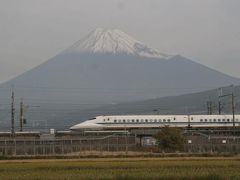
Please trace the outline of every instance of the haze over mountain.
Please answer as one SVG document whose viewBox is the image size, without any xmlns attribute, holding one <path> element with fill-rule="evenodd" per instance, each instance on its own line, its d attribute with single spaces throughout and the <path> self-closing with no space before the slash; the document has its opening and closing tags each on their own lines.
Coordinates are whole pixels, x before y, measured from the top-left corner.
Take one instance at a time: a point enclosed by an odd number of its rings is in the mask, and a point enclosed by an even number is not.
<svg viewBox="0 0 240 180">
<path fill-rule="evenodd" d="M 9 89 L 13 84 L 18 98 L 23 98 L 30 105 L 40 105 L 42 110 L 37 114 L 31 116 L 34 120 L 41 119 L 47 120 L 55 118 L 59 121 L 67 121 L 69 117 L 58 116 L 58 112 L 61 108 L 68 113 L 72 106 L 66 108 L 67 104 L 73 105 L 75 103 L 79 105 L 74 109 L 83 110 L 103 106 L 103 105 L 151 99 L 160 97 L 184 94 L 202 91 L 232 84 L 238 84 L 240 80 L 197 63 L 179 55 L 168 55 L 151 48 L 121 31 L 114 29 L 104 29 L 98 28 L 83 39 L 77 42 L 72 46 L 39 66 L 11 80 L 0 85 L 1 90 L 0 97 L 9 97 L 10 93 Z"/>
</svg>

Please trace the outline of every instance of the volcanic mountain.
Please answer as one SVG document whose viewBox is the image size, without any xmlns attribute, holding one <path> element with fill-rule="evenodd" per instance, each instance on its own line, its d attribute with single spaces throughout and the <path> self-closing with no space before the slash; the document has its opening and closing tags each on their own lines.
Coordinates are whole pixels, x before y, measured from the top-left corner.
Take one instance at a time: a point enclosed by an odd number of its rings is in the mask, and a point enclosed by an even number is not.
<svg viewBox="0 0 240 180">
<path fill-rule="evenodd" d="M 125 33 L 117 29 L 110 30 L 106 30 L 101 28 L 97 28 L 97 29 L 81 40 L 77 42 L 72 46 L 65 51 L 63 52 L 66 53 L 79 53 L 100 54 L 105 54 L 122 55 L 120 54 L 139 56 L 145 57 L 160 58 L 168 58 L 169 56 L 165 54 L 161 53 L 160 53 L 156 50 L 152 49 L 148 47 L 144 44 Z"/>
<path fill-rule="evenodd" d="M 62 120 L 58 115 L 59 111 L 71 114 L 72 109 L 81 110 L 109 104 L 151 99 L 166 96 L 190 93 L 216 88 L 222 86 L 239 83 L 239 79 L 235 78 L 202 65 L 179 55 L 169 55 L 161 53 L 156 50 L 133 38 L 127 34 L 119 30 L 113 29 L 104 29 L 98 28 L 84 38 L 53 58 L 13 79 L 0 85 L 0 89 L 6 89 L 6 91 L 1 91 L 0 97 L 10 97 L 10 88 L 13 84 L 17 97 L 22 98 L 30 105 L 40 106 L 42 110 L 37 115 L 33 113 L 32 119 L 47 119 L 51 118 L 60 121 L 66 121 L 72 117 L 66 117 Z M 50 112 L 50 115 L 45 112 Z"/>
</svg>

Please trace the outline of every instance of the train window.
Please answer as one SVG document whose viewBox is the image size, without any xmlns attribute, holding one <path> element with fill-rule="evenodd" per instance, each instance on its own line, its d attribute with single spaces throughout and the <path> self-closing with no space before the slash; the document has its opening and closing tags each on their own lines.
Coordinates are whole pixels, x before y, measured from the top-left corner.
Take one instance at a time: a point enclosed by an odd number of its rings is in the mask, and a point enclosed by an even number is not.
<svg viewBox="0 0 240 180">
<path fill-rule="evenodd" d="M 144 122 L 143 118 L 142 120 L 141 118 L 141 122 Z"/>
<path fill-rule="evenodd" d="M 170 122 L 170 119 L 168 119 L 168 122 Z"/>
<path fill-rule="evenodd" d="M 159 122 L 162 122 L 161 118 L 160 120 L 159 118 Z"/>
<path fill-rule="evenodd" d="M 114 120 L 114 123 L 118 122 L 116 121 L 118 120 Z"/>
<path fill-rule="evenodd" d="M 106 119 L 109 121 L 110 119 L 111 118 Z"/>
<path fill-rule="evenodd" d="M 132 120 L 133 124 L 135 121 L 136 120 Z"/>
<path fill-rule="evenodd" d="M 218 122 L 221 122 L 221 119 L 218 119 Z"/>
<path fill-rule="evenodd" d="M 227 119 L 228 122 L 230 122 L 230 119 Z"/>
<path fill-rule="evenodd" d="M 175 120 L 176 120 L 176 117 L 172 118 Z"/>
<path fill-rule="evenodd" d="M 127 120 L 123 120 L 123 123 L 127 122 L 125 121 Z"/>
<path fill-rule="evenodd" d="M 150 122 L 154 121 L 152 120 L 151 118 Z"/>
<path fill-rule="evenodd" d="M 200 122 L 203 122 L 203 119 L 200 119 Z"/>
<path fill-rule="evenodd" d="M 216 119 L 212 120 L 215 122 L 216 122 Z"/>
<path fill-rule="evenodd" d="M 193 120 L 193 117 L 191 117 L 191 120 Z"/>
<path fill-rule="evenodd" d="M 165 118 L 164 120 L 163 118 L 163 122 L 166 122 Z"/>
<path fill-rule="evenodd" d="M 121 120 L 118 120 L 118 123 L 121 123 Z"/>
<path fill-rule="evenodd" d="M 222 119 L 223 122 L 225 122 L 225 119 Z"/>
<path fill-rule="evenodd" d="M 205 119 L 205 123 L 206 122 L 209 120 Z"/>
<path fill-rule="evenodd" d="M 145 122 L 148 122 L 148 120 L 145 120 Z"/>
<path fill-rule="evenodd" d="M 212 122 L 212 119 L 209 119 L 210 122 Z"/>
<path fill-rule="evenodd" d="M 129 123 L 130 121 L 128 118 L 127 122 Z"/>
<path fill-rule="evenodd" d="M 235 120 L 238 121 L 238 119 Z"/>
<path fill-rule="evenodd" d="M 157 121 L 155 118 L 154 122 L 156 123 Z"/>
<path fill-rule="evenodd" d="M 137 124 L 139 121 L 140 120 L 136 120 Z"/>
</svg>

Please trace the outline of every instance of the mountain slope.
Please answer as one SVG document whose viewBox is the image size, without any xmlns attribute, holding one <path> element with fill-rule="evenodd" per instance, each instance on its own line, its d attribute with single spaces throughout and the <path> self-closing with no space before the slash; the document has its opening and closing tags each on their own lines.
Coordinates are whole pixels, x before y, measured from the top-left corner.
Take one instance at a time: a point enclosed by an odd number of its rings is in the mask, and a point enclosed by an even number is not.
<svg viewBox="0 0 240 180">
<path fill-rule="evenodd" d="M 35 97 L 41 96 L 44 91 L 46 98 L 76 100 L 87 102 L 115 103 L 122 102 L 149 99 L 159 97 L 197 92 L 232 84 L 236 84 L 240 81 L 236 78 L 233 78 L 217 71 L 211 69 L 180 56 L 176 56 L 167 60 L 152 58 L 139 57 L 128 55 L 108 55 L 82 54 L 80 55 L 71 53 L 58 56 L 36 68 L 2 85 L 5 86 L 10 86 L 14 84 L 18 94 L 23 98 L 30 97 L 29 91 L 37 90 Z M 69 90 L 75 89 L 79 94 L 66 92 L 66 88 Z M 52 90 L 60 90 L 57 93 Z M 37 87 L 46 87 L 46 89 L 39 88 Z"/>
</svg>

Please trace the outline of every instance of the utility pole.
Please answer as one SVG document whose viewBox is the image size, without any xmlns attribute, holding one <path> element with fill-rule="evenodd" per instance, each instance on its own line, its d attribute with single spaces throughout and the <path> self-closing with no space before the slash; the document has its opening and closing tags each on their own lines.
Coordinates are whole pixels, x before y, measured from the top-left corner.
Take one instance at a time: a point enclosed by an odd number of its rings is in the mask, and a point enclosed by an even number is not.
<svg viewBox="0 0 240 180">
<path fill-rule="evenodd" d="M 188 113 L 187 117 L 188 115 L 188 129 L 189 131 L 191 127 L 190 120 L 191 122 L 190 118 L 190 115 Z"/>
<path fill-rule="evenodd" d="M 189 111 L 189 108 L 187 107 L 185 107 L 185 111 L 187 115 L 188 122 L 187 129 L 190 130 L 191 128 L 191 119 Z"/>
<path fill-rule="evenodd" d="M 232 89 L 232 93 L 230 94 L 223 95 L 219 96 L 220 98 L 228 96 L 231 96 L 231 100 L 232 108 L 231 107 L 232 111 L 232 116 L 233 116 L 232 120 L 233 124 L 233 128 L 235 129 L 235 102 L 234 89 L 234 85 L 231 85 Z"/>
<path fill-rule="evenodd" d="M 11 131 L 13 137 L 15 134 L 15 99 L 14 88 L 12 88 L 11 104 Z"/>
<path fill-rule="evenodd" d="M 232 108 L 233 122 L 233 127 L 235 130 L 235 102 L 234 89 L 234 85 L 232 85 L 232 95 L 231 93 L 232 97 Z"/>
<path fill-rule="evenodd" d="M 20 122 L 20 132 L 24 131 L 23 130 L 24 116 L 24 108 L 23 101 L 21 98 L 20 107 L 20 118 L 19 116 L 20 120 L 19 118 Z"/>
<path fill-rule="evenodd" d="M 213 114 L 212 101 L 207 101 L 207 109 L 208 115 L 212 115 Z"/>
<path fill-rule="evenodd" d="M 221 100 L 222 92 L 222 88 L 219 88 L 218 91 L 218 109 L 219 115 L 221 115 L 222 107 Z"/>
</svg>

